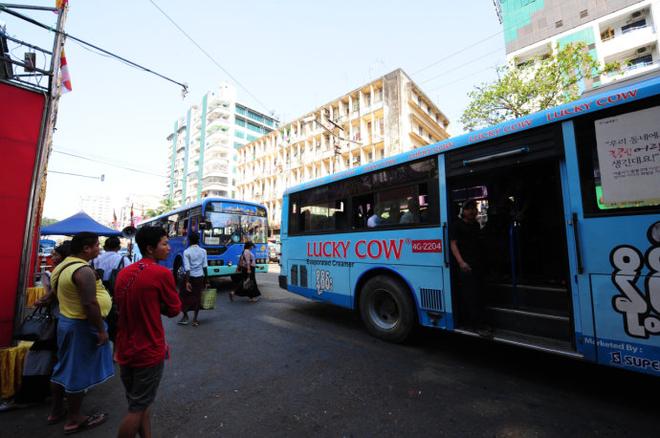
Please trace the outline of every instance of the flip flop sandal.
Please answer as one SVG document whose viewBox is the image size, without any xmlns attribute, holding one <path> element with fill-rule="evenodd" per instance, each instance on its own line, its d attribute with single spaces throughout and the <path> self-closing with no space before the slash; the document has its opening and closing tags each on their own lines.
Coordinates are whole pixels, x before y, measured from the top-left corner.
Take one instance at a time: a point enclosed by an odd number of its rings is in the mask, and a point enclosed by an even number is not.
<svg viewBox="0 0 660 438">
<path fill-rule="evenodd" d="M 193 327 L 198 327 L 200 323 L 198 322 L 200 321 L 193 321 L 192 324 Z"/>
<path fill-rule="evenodd" d="M 49 415 L 47 418 L 47 424 L 50 425 L 54 425 L 59 423 L 66 418 L 67 414 L 67 410 L 64 410 L 61 414 L 57 415 Z"/>
<path fill-rule="evenodd" d="M 106 421 L 108 417 L 108 413 L 98 413 L 100 414 L 95 414 L 88 417 L 82 422 L 75 427 L 68 429 L 64 428 L 64 434 L 69 435 L 94 428 L 102 424 Z"/>
</svg>

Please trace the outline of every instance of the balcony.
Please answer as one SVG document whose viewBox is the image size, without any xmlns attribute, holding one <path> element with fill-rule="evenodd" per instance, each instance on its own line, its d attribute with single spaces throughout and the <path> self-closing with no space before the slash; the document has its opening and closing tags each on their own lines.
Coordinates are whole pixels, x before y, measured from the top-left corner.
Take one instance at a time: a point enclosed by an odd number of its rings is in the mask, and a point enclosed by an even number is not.
<svg viewBox="0 0 660 438">
<path fill-rule="evenodd" d="M 652 43 L 657 40 L 657 35 L 648 10 L 637 11 L 630 15 L 626 15 L 626 20 L 613 21 L 600 25 L 600 37 L 602 42 L 601 51 L 603 57 L 607 58 L 634 47 L 644 46 Z"/>
</svg>

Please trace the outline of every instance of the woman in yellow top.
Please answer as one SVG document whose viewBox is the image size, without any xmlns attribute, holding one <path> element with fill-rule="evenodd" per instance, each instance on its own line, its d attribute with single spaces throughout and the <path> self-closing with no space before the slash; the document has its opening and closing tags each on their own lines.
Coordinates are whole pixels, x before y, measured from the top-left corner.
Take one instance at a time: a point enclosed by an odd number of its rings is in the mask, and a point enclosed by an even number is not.
<svg viewBox="0 0 660 438">
<path fill-rule="evenodd" d="M 111 308 L 111 298 L 89 264 L 100 252 L 98 237 L 95 233 L 82 232 L 75 235 L 71 242 L 71 255 L 59 264 L 52 274 L 51 281 L 60 306 L 57 334 L 58 349 L 57 360 L 51 380 L 53 397 L 53 404 L 50 419 L 63 418 L 65 410 L 67 420 L 64 426 L 65 435 L 100 425 L 107 419 L 107 414 L 99 414 L 88 416 L 80 414 L 84 391 L 107 380 L 114 375 L 112 356 L 112 350 L 108 341 L 107 326 L 104 320 Z M 64 409 L 61 396 L 66 391 L 69 410 Z"/>
</svg>

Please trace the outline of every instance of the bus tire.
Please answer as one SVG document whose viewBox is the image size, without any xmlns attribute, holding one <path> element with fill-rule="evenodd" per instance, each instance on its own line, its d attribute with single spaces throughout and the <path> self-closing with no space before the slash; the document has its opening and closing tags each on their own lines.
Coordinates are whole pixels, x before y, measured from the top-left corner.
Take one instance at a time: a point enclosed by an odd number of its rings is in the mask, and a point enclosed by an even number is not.
<svg viewBox="0 0 660 438">
<path fill-rule="evenodd" d="M 378 275 L 368 280 L 364 285 L 361 291 L 359 306 L 361 317 L 369 333 L 378 338 L 391 342 L 399 343 L 405 341 L 416 325 L 414 304 L 407 288 L 394 278 L 383 275 Z"/>
</svg>

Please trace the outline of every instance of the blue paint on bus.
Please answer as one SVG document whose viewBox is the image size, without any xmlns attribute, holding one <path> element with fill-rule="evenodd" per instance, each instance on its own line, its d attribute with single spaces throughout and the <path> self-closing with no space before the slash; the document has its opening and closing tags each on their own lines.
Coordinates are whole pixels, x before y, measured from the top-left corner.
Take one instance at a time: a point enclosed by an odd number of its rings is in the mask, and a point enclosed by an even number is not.
<svg viewBox="0 0 660 438">
<path fill-rule="evenodd" d="M 228 276 L 236 274 L 236 268 L 245 243 L 249 240 L 255 244 L 253 252 L 257 261 L 256 272 L 268 272 L 268 247 L 267 243 L 268 229 L 266 207 L 255 203 L 225 198 L 213 198 L 209 197 L 181 207 L 142 222 L 137 226 L 156 225 L 164 227 L 168 232 L 170 246 L 171 250 L 168 259 L 160 263 L 172 270 L 182 265 L 183 252 L 188 246 L 188 236 L 192 233 L 198 233 L 200 237 L 200 247 L 206 249 L 209 266 L 207 270 L 209 276 Z"/>
<path fill-rule="evenodd" d="M 660 184 L 656 184 L 660 174 L 660 77 L 656 77 L 587 96 L 580 100 L 288 188 L 283 197 L 281 229 L 282 252 L 280 284 L 292 293 L 358 311 L 366 280 L 378 276 L 401 282 L 412 300 L 417 322 L 422 326 L 476 334 L 461 315 L 461 286 L 451 247 L 450 226 L 458 220 L 458 207 L 468 199 L 476 199 L 486 220 L 497 219 L 497 201 L 523 205 L 521 220 L 512 213 L 503 220 L 508 233 L 493 234 L 496 245 L 482 247 L 489 257 L 488 314 L 482 318 L 495 325 L 495 340 L 562 354 L 606 365 L 660 376 Z M 404 218 L 416 209 L 405 203 L 412 200 L 424 207 L 411 227 Z M 604 138 L 607 123 L 617 123 L 619 138 Z M 530 200 L 526 183 L 548 198 Z M 552 216 L 558 220 L 531 222 L 532 214 Z M 539 229 L 529 228 L 531 223 L 549 225 Z M 608 189 L 603 178 L 613 176 Z M 535 213 L 524 209 L 531 205 L 539 210 Z M 646 198 L 635 195 L 643 187 Z M 378 220 L 366 221 L 373 214 Z"/>
</svg>

